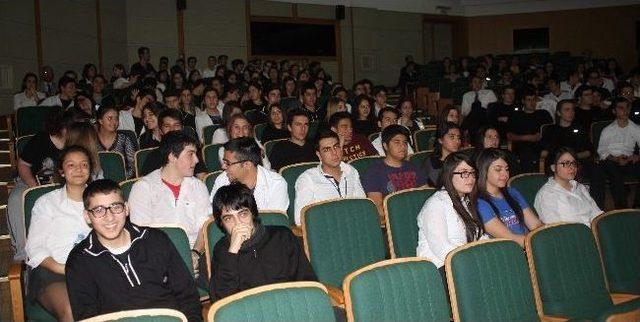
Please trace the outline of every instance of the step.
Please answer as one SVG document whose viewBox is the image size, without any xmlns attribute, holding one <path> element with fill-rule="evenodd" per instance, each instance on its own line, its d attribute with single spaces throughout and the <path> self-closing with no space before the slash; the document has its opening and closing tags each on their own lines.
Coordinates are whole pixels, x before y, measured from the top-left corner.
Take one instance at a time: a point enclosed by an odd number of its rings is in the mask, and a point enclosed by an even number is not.
<svg viewBox="0 0 640 322">
<path fill-rule="evenodd" d="M 15 176 L 14 170 L 13 169 L 10 164 L 3 164 L 5 165 L 0 165 L 0 182 L 7 182 L 12 181 L 12 180 Z M 0 204 L 2 204 L 1 201 Z"/>
<path fill-rule="evenodd" d="M 0 321 L 12 321 L 12 311 L 10 303 L 11 303 L 11 296 L 9 284 L 8 280 L 5 278 L 0 278 Z"/>
<path fill-rule="evenodd" d="M 7 220 L 7 205 L 1 205 L 0 208 L 0 236 L 7 235 L 9 234 L 9 230 Z"/>
</svg>

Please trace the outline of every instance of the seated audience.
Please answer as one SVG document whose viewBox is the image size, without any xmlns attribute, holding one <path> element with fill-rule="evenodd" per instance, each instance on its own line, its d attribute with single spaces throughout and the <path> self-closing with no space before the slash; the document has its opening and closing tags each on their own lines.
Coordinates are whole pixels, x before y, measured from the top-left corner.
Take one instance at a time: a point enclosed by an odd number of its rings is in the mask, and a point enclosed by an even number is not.
<svg viewBox="0 0 640 322">
<path fill-rule="evenodd" d="M 222 124 L 222 112 L 224 104 L 219 99 L 219 94 L 217 90 L 213 88 L 207 88 L 204 92 L 204 98 L 200 110 L 196 113 L 195 120 L 195 128 L 201 143 L 204 141 L 204 127 L 211 125 Z"/>
<path fill-rule="evenodd" d="M 38 91 L 38 80 L 37 76 L 33 73 L 28 73 L 23 77 L 21 91 L 13 96 L 13 109 L 17 111 L 20 107 L 33 106 L 37 106 L 40 101 L 46 98 L 45 93 Z"/>
<path fill-rule="evenodd" d="M 398 124 L 398 120 L 399 114 L 398 110 L 392 107 L 385 107 L 380 110 L 378 114 L 378 126 L 383 132 L 386 127 L 394 124 Z M 382 145 L 381 133 L 371 142 L 374 147 L 380 156 L 386 156 Z M 411 140 L 409 137 L 408 156 L 414 153 L 413 149 L 411 146 Z"/>
<path fill-rule="evenodd" d="M 286 121 L 287 119 L 286 113 L 282 106 L 278 104 L 274 104 L 268 107 L 269 116 L 267 124 L 264 129 L 260 141 L 264 143 L 275 140 L 288 138 L 290 137 L 290 133 L 287 127 Z"/>
<path fill-rule="evenodd" d="M 355 107 L 352 112 L 353 116 L 353 128 L 355 132 L 364 136 L 368 138 L 368 136 L 379 131 L 379 127 L 377 125 L 375 121 L 376 117 L 371 108 L 372 104 L 372 100 L 366 95 L 361 95 L 356 98 L 355 103 Z"/>
<path fill-rule="evenodd" d="M 572 149 L 564 147 L 560 147 L 553 152 L 553 159 L 550 168 L 553 174 L 546 183 L 537 193 L 535 199 L 534 206 L 542 222 L 546 224 L 551 224 L 561 222 L 575 222 L 584 224 L 590 227 L 592 219 L 603 212 L 589 194 L 588 188 L 575 180 L 579 164 L 576 155 Z"/>
<path fill-rule="evenodd" d="M 281 175 L 266 168 L 260 165 L 262 157 L 262 150 L 254 139 L 249 137 L 240 137 L 230 139 L 224 146 L 224 154 L 222 160 L 222 165 L 224 172 L 217 177 L 211 192 L 210 201 L 218 189 L 233 182 L 240 182 L 252 190 L 259 210 L 275 210 L 286 211 L 289 205 L 287 183 Z"/>
<path fill-rule="evenodd" d="M 126 176 L 130 177 L 134 174 L 135 154 L 137 149 L 137 145 L 130 136 L 122 132 L 117 131 L 119 122 L 119 115 L 115 107 L 102 106 L 98 109 L 97 116 L 98 150 L 99 151 L 112 151 L 121 153 L 124 157 L 125 161 Z"/>
<path fill-rule="evenodd" d="M 27 265 L 31 268 L 29 275 L 29 282 L 28 301 L 36 301 L 55 316 L 58 321 L 73 321 L 65 277 L 65 264 L 70 252 L 76 244 L 88 236 L 91 229 L 83 217 L 82 195 L 86 185 L 89 181 L 93 163 L 89 152 L 80 146 L 71 146 L 63 151 L 60 158 L 60 162 L 57 167 L 63 187 L 47 193 L 37 199 L 32 210 L 31 223 L 29 229 L 29 237 L 26 242 Z"/>
<path fill-rule="evenodd" d="M 249 99 L 242 104 L 242 108 L 243 112 L 252 111 L 262 111 L 267 104 L 263 99 L 262 91 L 262 87 L 260 83 L 252 81 L 248 85 L 247 91 Z"/>
<path fill-rule="evenodd" d="M 210 293 L 213 301 L 217 300 L 247 289 L 269 284 L 296 281 L 316 281 L 317 278 L 297 239 L 287 227 L 261 225 L 258 206 L 254 197 L 255 193 L 240 182 L 236 182 L 219 188 L 213 196 L 213 209 L 218 227 L 225 232 L 225 236 L 217 242 L 213 250 Z"/>
<path fill-rule="evenodd" d="M 537 97 L 535 93 L 532 89 L 526 89 L 522 98 L 523 107 L 522 111 L 515 112 L 510 119 L 508 123 L 507 139 L 513 142 L 513 146 L 512 151 L 519 157 L 521 170 L 524 172 L 537 172 L 539 169 L 539 159 L 542 148 L 540 143 L 541 139 L 541 126 L 545 124 L 549 124 L 553 123 L 552 119 L 548 112 L 544 110 L 536 110 L 536 103 Z"/>
<path fill-rule="evenodd" d="M 441 109 L 436 121 L 436 126 L 449 122 L 453 123 L 459 126 L 461 124 L 460 119 L 460 112 L 458 108 L 452 105 L 448 105 Z"/>
<path fill-rule="evenodd" d="M 476 171 L 470 158 L 462 152 L 457 152 L 450 155 L 445 159 L 442 172 L 442 179 L 437 191 L 426 201 L 417 217 L 418 229 L 418 245 L 416 251 L 417 256 L 429 259 L 439 268 L 440 272 L 444 274 L 444 264 L 447 253 L 459 246 L 480 239 L 484 232 L 483 227 L 476 210 L 477 201 L 475 194 Z"/>
<path fill-rule="evenodd" d="M 161 138 L 162 134 L 158 123 L 158 117 L 160 113 L 164 107 L 161 105 L 153 103 L 155 104 L 146 104 L 142 111 L 143 115 L 143 120 L 145 128 L 144 132 L 139 138 L 140 145 L 140 149 L 152 148 L 160 146 Z"/>
<path fill-rule="evenodd" d="M 215 130 L 211 139 L 211 144 L 222 144 L 226 143 L 229 139 L 228 135 L 227 126 L 229 125 L 229 121 L 233 115 L 242 114 L 242 110 L 239 105 L 236 101 L 230 101 L 225 104 L 222 110 L 222 121 L 221 126 Z"/>
<path fill-rule="evenodd" d="M 285 166 L 303 162 L 310 162 L 319 161 L 312 143 L 306 138 L 309 131 L 309 118 L 305 110 L 300 109 L 296 109 L 288 113 L 287 126 L 291 134 L 290 139 L 277 142 L 273 147 L 269 158 L 273 170 L 278 171 Z"/>
<path fill-rule="evenodd" d="M 264 146 L 255 138 L 255 134 L 252 126 L 248 118 L 243 114 L 235 114 L 237 115 L 232 115 L 227 125 L 227 131 L 229 136 L 229 140 L 244 137 L 248 137 L 253 138 L 258 145 L 261 151 L 262 159 L 261 164 L 265 169 L 271 170 L 271 164 L 269 159 L 265 152 Z M 218 150 L 218 154 L 221 165 L 223 162 L 225 148 L 223 146 Z"/>
<path fill-rule="evenodd" d="M 64 76 L 59 79 L 58 84 L 58 94 L 49 97 L 40 102 L 39 106 L 61 106 L 65 110 L 69 108 L 74 106 L 74 99 L 76 92 L 76 83 L 74 79 L 66 76 Z"/>
<path fill-rule="evenodd" d="M 163 162 L 162 167 L 141 178 L 132 187 L 128 200 L 132 222 L 138 225 L 144 226 L 168 224 L 178 224 L 184 229 L 189 239 L 190 246 L 193 251 L 192 256 L 194 269 L 197 273 L 200 256 L 204 253 L 204 239 L 201 228 L 204 222 L 211 216 L 211 205 L 209 204 L 207 187 L 202 181 L 194 177 L 194 168 L 198 161 L 197 152 L 198 143 L 196 139 L 182 131 L 172 131 L 165 135 L 158 150 Z"/>
<path fill-rule="evenodd" d="M 575 91 L 575 96 L 578 101 L 575 111 L 575 122 L 581 127 L 586 129 L 590 129 L 593 122 L 598 120 L 600 109 L 596 109 L 593 105 L 593 98 L 594 88 L 590 86 L 586 85 L 582 85 Z"/>
<path fill-rule="evenodd" d="M 318 95 L 318 91 L 313 82 L 307 82 L 302 85 L 300 95 L 301 99 L 300 100 L 301 103 L 298 106 L 303 109 L 307 112 L 310 118 L 310 123 L 319 122 L 325 118 L 326 114 L 326 109 L 322 108 L 323 107 L 317 105 Z"/>
<path fill-rule="evenodd" d="M 479 156 L 477 162 L 477 187 L 479 199 L 477 206 L 479 215 L 483 223 L 484 229 L 488 234 L 495 238 L 505 238 L 510 239 L 524 246 L 525 235 L 530 231 L 540 227 L 542 223 L 520 193 L 514 187 L 507 187 L 507 182 L 510 176 L 507 158 L 502 151 L 495 149 L 485 149 Z"/>
<path fill-rule="evenodd" d="M 352 120 L 351 115 L 347 112 L 336 112 L 330 118 L 330 125 L 332 131 L 338 134 L 343 151 L 343 161 L 346 162 L 367 156 L 377 155 L 376 150 L 368 139 L 362 135 L 355 133 L 352 126 Z"/>
<path fill-rule="evenodd" d="M 502 140 L 506 140 L 509 121 L 514 113 L 519 110 L 515 103 L 515 98 L 516 92 L 515 87 L 509 86 L 502 87 L 501 101 L 490 104 L 487 109 L 487 121 L 496 126 Z"/>
<path fill-rule="evenodd" d="M 413 133 L 425 127 L 422 121 L 421 121 L 415 117 L 414 112 L 415 108 L 412 100 L 408 98 L 405 98 L 400 100 L 396 108 L 400 115 L 398 120 L 398 124 L 402 125 L 408 128 L 412 134 Z M 409 154 L 412 154 L 411 150 Z"/>
<path fill-rule="evenodd" d="M 472 109 L 472 104 L 477 101 L 480 102 L 482 108 L 486 110 L 489 104 L 497 101 L 495 94 L 492 90 L 483 88 L 484 80 L 478 76 L 472 76 L 470 83 L 470 91 L 464 94 L 462 98 L 461 109 L 461 114 L 463 118 L 466 118 L 470 113 Z"/>
<path fill-rule="evenodd" d="M 316 141 L 315 146 L 316 153 L 321 163 L 316 167 L 307 170 L 300 175 L 296 181 L 295 186 L 295 221 L 297 225 L 301 225 L 301 211 L 303 207 L 313 203 L 336 198 L 365 198 L 366 196 L 363 188 L 361 184 L 359 173 L 354 167 L 342 161 L 342 156 L 343 152 L 340 146 L 340 141 L 338 135 L 334 132 L 329 130 L 325 130 L 320 132 Z"/>
<path fill-rule="evenodd" d="M 425 161 L 423 166 L 424 170 L 427 175 L 427 183 L 431 186 L 439 186 L 438 180 L 443 167 L 443 163 L 447 156 L 458 151 L 462 144 L 462 135 L 460 127 L 453 123 L 446 123 L 437 127 L 436 138 L 437 142 L 435 147 L 436 153 L 428 157 Z"/>
<path fill-rule="evenodd" d="M 632 121 L 637 124 L 640 124 L 640 98 L 634 96 L 634 87 L 631 83 L 627 82 L 621 82 L 618 86 L 617 93 L 619 94 L 617 95 L 625 98 L 631 102 L 631 108 L 629 118 Z M 612 114 L 610 115 L 615 116 L 612 108 Z"/>
<path fill-rule="evenodd" d="M 24 247 L 25 243 L 25 227 L 23 209 L 22 196 L 25 190 L 39 185 L 52 183 L 56 167 L 61 152 L 64 148 L 67 137 L 67 130 L 72 123 L 71 115 L 67 113 L 63 114 L 52 109 L 44 122 L 44 131 L 35 134 L 26 144 L 23 150 L 18 154 L 17 169 L 18 176 L 15 180 L 15 185 L 11 190 L 7 204 L 7 222 L 11 237 L 11 245 L 14 252 L 14 261 L 20 261 L 25 259 Z"/>
<path fill-rule="evenodd" d="M 110 180 L 103 180 L 92 182 L 84 191 L 82 198 L 84 205 L 84 218 L 93 228 L 88 236 L 75 246 L 69 255 L 65 269 L 69 297 L 74 320 L 81 320 L 103 314 L 126 310 L 160 308 L 166 308 L 178 310 L 185 314 L 189 321 L 202 321 L 202 310 L 193 278 L 173 244 L 166 234 L 157 229 L 138 226 L 127 221 L 129 210 L 118 184 Z"/>
<path fill-rule="evenodd" d="M 611 190 L 616 209 L 626 208 L 626 194 L 624 184 L 625 178 L 633 178 L 640 179 L 640 155 L 633 152 L 640 144 L 640 126 L 629 120 L 630 102 L 626 99 L 621 97 L 614 100 L 612 104 L 616 115 L 616 120 L 603 129 L 599 140 L 597 152 L 600 160 L 600 166 L 611 185 Z M 636 199 L 636 203 L 640 202 Z"/>
<path fill-rule="evenodd" d="M 387 104 L 387 91 L 385 87 L 383 86 L 377 86 L 372 89 L 372 95 L 374 100 L 373 109 L 373 115 L 376 119 L 381 109 L 388 107 L 394 108 L 392 107 L 394 106 Z"/>
<path fill-rule="evenodd" d="M 181 119 L 182 124 L 186 127 L 191 127 L 195 129 L 195 115 L 197 109 L 193 101 L 193 96 L 192 92 L 187 88 L 179 90 L 180 95 L 179 104 L 180 107 L 179 110 L 182 116 Z M 176 91 L 170 89 L 167 91 Z"/>
<path fill-rule="evenodd" d="M 382 203 L 385 196 L 398 191 L 419 187 L 427 184 L 427 179 L 423 171 L 416 166 L 412 162 L 407 161 L 409 132 L 406 128 L 400 125 L 395 124 L 387 127 L 382 133 L 382 137 L 383 147 L 385 151 L 385 157 L 371 165 L 363 176 L 363 186 L 368 198 L 372 199 L 376 205 L 380 216 L 383 217 L 384 212 Z"/>
<path fill-rule="evenodd" d="M 133 89 L 131 92 L 132 101 L 128 102 L 119 112 L 119 121 L 118 130 L 126 130 L 134 132 L 138 137 L 144 127 L 142 110 L 147 104 L 155 102 L 156 97 L 153 91 L 145 89 L 143 90 Z"/>
</svg>

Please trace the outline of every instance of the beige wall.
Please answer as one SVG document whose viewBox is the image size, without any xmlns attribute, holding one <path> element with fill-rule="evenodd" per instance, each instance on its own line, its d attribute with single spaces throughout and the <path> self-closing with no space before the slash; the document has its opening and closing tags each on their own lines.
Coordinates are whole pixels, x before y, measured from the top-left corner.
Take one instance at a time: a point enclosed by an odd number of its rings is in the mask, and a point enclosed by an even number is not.
<svg viewBox="0 0 640 322">
<path fill-rule="evenodd" d="M 509 53 L 513 51 L 513 44 L 512 33 L 513 29 L 526 28 L 548 27 L 550 36 L 550 48 L 551 52 L 560 51 L 569 51 L 573 54 L 578 55 L 589 49 L 595 57 L 616 57 L 626 70 L 637 63 L 637 55 L 635 51 L 635 22 L 640 19 L 640 5 L 631 6 L 562 11 L 475 17 L 467 18 L 468 30 L 468 47 L 470 55 L 476 56 L 488 53 Z"/>
</svg>

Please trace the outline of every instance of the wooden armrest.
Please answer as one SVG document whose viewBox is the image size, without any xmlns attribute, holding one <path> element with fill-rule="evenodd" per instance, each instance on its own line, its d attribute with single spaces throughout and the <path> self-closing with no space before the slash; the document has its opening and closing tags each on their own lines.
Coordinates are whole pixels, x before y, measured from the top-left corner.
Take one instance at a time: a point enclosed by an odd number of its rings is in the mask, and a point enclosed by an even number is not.
<svg viewBox="0 0 640 322">
<path fill-rule="evenodd" d="M 291 230 L 294 235 L 298 237 L 302 237 L 302 235 L 303 235 L 301 226 L 293 225 L 295 226 L 291 226 Z"/>
<path fill-rule="evenodd" d="M 539 318 L 541 318 L 541 322 L 559 322 L 568 321 L 569 319 L 564 317 L 554 316 L 544 315 Z"/>
<path fill-rule="evenodd" d="M 13 313 L 13 321 L 24 321 L 24 307 L 23 302 L 22 281 L 22 277 L 23 263 L 21 262 L 18 263 L 14 262 L 9 267 L 8 275 L 11 297 L 11 305 Z"/>
<path fill-rule="evenodd" d="M 548 151 L 544 150 L 541 153 L 539 161 L 539 172 L 541 173 L 545 173 L 545 170 L 546 160 L 548 156 Z"/>
<path fill-rule="evenodd" d="M 613 314 L 609 316 L 606 318 L 606 322 L 620 322 L 635 321 L 639 321 L 640 319 L 640 309 L 637 309 L 632 311 L 623 313 Z"/>
<path fill-rule="evenodd" d="M 610 296 L 614 305 L 616 305 L 633 300 L 640 297 L 640 295 L 631 294 L 619 293 L 610 293 Z"/>
<path fill-rule="evenodd" d="M 332 305 L 338 307 L 344 308 L 345 303 L 344 302 L 344 294 L 341 289 L 325 284 L 323 285 L 328 289 L 328 294 L 331 300 Z"/>
<path fill-rule="evenodd" d="M 206 302 L 208 303 L 202 303 L 202 311 L 203 321 L 207 321 L 208 315 L 208 313 L 212 305 L 210 302 Z"/>
<path fill-rule="evenodd" d="M 513 151 L 513 142 L 510 140 L 508 140 L 507 143 L 507 150 L 509 151 Z"/>
</svg>

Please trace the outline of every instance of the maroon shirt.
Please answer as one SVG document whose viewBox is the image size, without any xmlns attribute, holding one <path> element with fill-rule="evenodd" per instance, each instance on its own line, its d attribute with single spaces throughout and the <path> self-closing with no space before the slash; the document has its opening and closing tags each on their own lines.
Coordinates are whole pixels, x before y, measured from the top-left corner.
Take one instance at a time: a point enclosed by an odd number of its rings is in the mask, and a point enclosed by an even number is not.
<svg viewBox="0 0 640 322">
<path fill-rule="evenodd" d="M 355 133 L 354 132 L 351 142 L 343 147 L 343 156 L 342 161 L 346 162 L 367 156 L 378 155 L 376 150 L 371 143 L 365 136 Z"/>
</svg>

